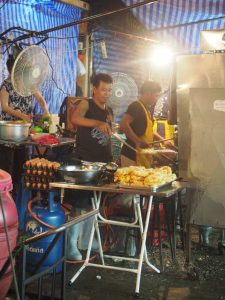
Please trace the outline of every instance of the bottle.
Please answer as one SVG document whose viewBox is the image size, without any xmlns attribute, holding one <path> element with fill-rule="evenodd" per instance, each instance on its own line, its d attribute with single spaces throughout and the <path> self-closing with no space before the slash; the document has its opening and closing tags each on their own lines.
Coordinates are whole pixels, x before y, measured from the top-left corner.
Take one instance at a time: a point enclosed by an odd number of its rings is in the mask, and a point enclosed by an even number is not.
<svg viewBox="0 0 225 300">
<path fill-rule="evenodd" d="M 50 125 L 49 127 L 49 122 L 45 121 L 44 120 L 43 127 L 43 132 L 45 133 L 49 133 L 49 129 Z"/>
</svg>

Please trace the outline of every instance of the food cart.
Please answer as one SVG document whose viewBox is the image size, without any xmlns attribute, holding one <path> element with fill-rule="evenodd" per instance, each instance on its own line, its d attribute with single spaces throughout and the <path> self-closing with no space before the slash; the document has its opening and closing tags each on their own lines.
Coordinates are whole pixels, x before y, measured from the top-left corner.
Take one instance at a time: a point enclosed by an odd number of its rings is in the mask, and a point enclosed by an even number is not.
<svg viewBox="0 0 225 300">
<path fill-rule="evenodd" d="M 65 189 L 84 190 L 91 191 L 93 192 L 92 203 L 92 209 L 99 209 L 103 198 L 102 196 L 102 192 L 123 194 L 124 193 L 132 194 L 134 198 L 134 210 L 135 220 L 131 223 L 105 219 L 100 212 L 96 215 L 92 225 L 92 229 L 90 235 L 89 243 L 85 261 L 81 267 L 70 280 L 69 284 L 72 284 L 78 277 L 83 270 L 88 266 L 113 270 L 123 271 L 135 273 L 136 275 L 135 296 L 139 298 L 139 294 L 143 262 L 146 262 L 148 266 L 158 273 L 160 273 L 160 270 L 150 262 L 147 255 L 146 244 L 147 233 L 150 219 L 150 215 L 152 204 L 155 199 L 165 199 L 169 201 L 172 199 L 171 196 L 175 196 L 180 192 L 187 187 L 187 183 L 174 182 L 174 183 L 167 185 L 158 189 L 144 188 L 131 188 L 133 187 L 125 188 L 115 183 L 99 185 L 87 184 L 79 184 L 63 182 L 54 182 L 50 184 L 50 188 L 58 188 L 61 192 L 61 200 L 63 203 L 64 193 Z M 137 228 L 140 230 L 141 242 L 141 247 L 140 252 L 137 258 L 112 256 L 113 255 L 105 255 L 103 252 L 99 228 L 99 224 L 112 224 L 118 226 L 125 226 L 133 228 Z M 137 263 L 137 267 L 135 269 L 118 267 L 110 265 L 106 265 L 105 258 L 119 258 L 128 261 L 132 261 Z M 94 263 L 90 262 L 90 254 L 95 230 L 97 234 L 101 264 Z M 140 204 L 140 195 L 142 195 L 147 203 L 147 209 L 145 221 L 144 223 L 143 221 Z"/>
</svg>

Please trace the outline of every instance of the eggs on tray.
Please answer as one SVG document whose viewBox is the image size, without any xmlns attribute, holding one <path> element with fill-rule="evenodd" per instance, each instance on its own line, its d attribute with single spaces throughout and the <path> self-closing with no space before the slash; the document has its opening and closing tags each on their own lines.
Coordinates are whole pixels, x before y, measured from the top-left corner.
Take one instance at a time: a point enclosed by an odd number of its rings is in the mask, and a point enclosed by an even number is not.
<svg viewBox="0 0 225 300">
<path fill-rule="evenodd" d="M 53 162 L 43 158 L 35 158 L 25 162 L 24 167 L 24 183 L 26 188 L 39 189 L 43 189 L 45 190 L 49 188 L 49 183 L 55 181 L 57 171 L 60 166 L 60 162 Z"/>
<path fill-rule="evenodd" d="M 160 186 L 176 179 L 176 175 L 172 173 L 172 169 L 168 166 L 164 166 L 159 168 L 152 168 L 146 169 L 145 167 L 135 166 L 129 166 L 131 167 L 118 168 L 114 175 L 114 181 L 123 185 L 136 186 L 150 187 L 153 186 Z"/>
</svg>

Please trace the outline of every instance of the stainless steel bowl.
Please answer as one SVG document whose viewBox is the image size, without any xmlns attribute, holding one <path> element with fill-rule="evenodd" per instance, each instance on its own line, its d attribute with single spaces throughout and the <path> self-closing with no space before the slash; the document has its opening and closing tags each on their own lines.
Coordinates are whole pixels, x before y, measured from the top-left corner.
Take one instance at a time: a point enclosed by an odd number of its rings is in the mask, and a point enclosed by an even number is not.
<svg viewBox="0 0 225 300">
<path fill-rule="evenodd" d="M 94 166 L 88 166 L 86 169 L 84 166 L 68 165 L 67 166 L 63 166 L 59 167 L 58 172 L 60 179 L 71 183 L 91 183 L 98 180 L 98 179 L 102 173 L 102 169 L 100 167 Z"/>
<path fill-rule="evenodd" d="M 2 140 L 19 142 L 27 139 L 27 138 L 29 134 L 29 129 L 31 125 L 30 123 L 22 123 L 22 121 L 0 121 L 0 139 Z"/>
</svg>

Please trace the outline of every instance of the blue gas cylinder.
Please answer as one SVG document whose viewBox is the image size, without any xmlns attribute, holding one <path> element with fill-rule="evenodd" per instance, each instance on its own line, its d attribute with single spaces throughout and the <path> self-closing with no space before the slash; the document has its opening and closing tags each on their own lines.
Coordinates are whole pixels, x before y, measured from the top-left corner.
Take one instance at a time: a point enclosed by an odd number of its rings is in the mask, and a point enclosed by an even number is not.
<svg viewBox="0 0 225 300">
<path fill-rule="evenodd" d="M 61 207 L 58 197 L 55 197 L 53 193 L 49 193 L 49 205 L 47 208 L 39 205 L 34 207 L 32 211 L 36 216 L 44 222 L 55 227 L 56 227 L 65 223 L 65 216 L 64 212 Z M 56 235 L 54 234 L 42 239 L 32 243 L 27 246 L 27 257 L 26 255 L 27 263 L 27 272 L 33 272 L 37 264 L 43 256 Z M 63 253 L 63 233 L 61 235 L 53 247 L 36 272 L 40 272 L 45 270 L 53 264 L 62 257 Z M 49 228 L 39 223 L 38 221 L 31 217 L 28 212 L 25 223 L 25 235 L 32 236 L 50 230 Z M 61 272 L 61 264 L 56 268 L 56 272 Z"/>
</svg>

